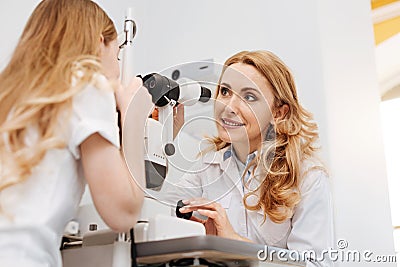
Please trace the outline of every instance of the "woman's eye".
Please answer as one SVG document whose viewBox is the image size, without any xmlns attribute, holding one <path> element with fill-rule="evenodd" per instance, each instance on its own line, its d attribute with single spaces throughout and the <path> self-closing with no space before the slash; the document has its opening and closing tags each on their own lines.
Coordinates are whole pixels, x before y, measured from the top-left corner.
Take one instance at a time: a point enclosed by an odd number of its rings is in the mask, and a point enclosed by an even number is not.
<svg viewBox="0 0 400 267">
<path fill-rule="evenodd" d="M 248 101 L 253 102 L 251 101 L 256 101 L 257 99 L 254 95 L 250 94 L 246 94 L 244 97 L 245 100 Z"/>
<path fill-rule="evenodd" d="M 220 90 L 220 92 L 222 96 L 226 96 L 229 95 L 230 91 L 231 90 L 225 87 L 221 87 Z"/>
</svg>

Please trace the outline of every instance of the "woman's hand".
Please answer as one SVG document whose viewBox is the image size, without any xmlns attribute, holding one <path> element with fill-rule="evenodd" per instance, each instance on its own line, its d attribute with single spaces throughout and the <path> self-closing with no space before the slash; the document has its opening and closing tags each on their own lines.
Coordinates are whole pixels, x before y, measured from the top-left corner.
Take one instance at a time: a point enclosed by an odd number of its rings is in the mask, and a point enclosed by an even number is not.
<svg viewBox="0 0 400 267">
<path fill-rule="evenodd" d="M 236 233 L 230 223 L 225 210 L 218 202 L 214 202 L 207 199 L 201 198 L 196 198 L 189 200 L 184 200 L 183 202 L 186 206 L 182 207 L 180 210 L 181 213 L 187 213 L 192 211 L 196 211 L 200 214 L 204 216 L 209 217 L 205 221 L 194 216 L 191 217 L 191 220 L 199 222 L 205 225 L 207 235 L 215 235 L 226 238 L 242 240 L 244 239 Z"/>
<path fill-rule="evenodd" d="M 114 83 L 115 89 L 115 95 L 117 107 L 118 109 L 121 113 L 121 121 L 123 122 L 128 108 L 131 101 L 133 97 L 143 84 L 142 79 L 138 77 L 134 77 L 128 85 L 129 86 L 123 86 L 119 81 Z"/>
</svg>

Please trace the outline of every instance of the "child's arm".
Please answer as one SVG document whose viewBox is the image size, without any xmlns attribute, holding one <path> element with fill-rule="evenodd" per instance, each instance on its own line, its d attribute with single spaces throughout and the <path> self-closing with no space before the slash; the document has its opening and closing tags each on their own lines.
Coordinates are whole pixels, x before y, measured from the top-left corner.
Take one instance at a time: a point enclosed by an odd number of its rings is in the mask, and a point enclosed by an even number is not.
<svg viewBox="0 0 400 267">
<path fill-rule="evenodd" d="M 85 177 L 89 185 L 90 190 L 95 206 L 105 223 L 113 230 L 119 232 L 126 232 L 135 225 L 143 200 L 143 192 L 131 175 L 121 154 L 120 150 L 96 133 L 87 138 L 81 145 L 81 151 Z"/>
</svg>

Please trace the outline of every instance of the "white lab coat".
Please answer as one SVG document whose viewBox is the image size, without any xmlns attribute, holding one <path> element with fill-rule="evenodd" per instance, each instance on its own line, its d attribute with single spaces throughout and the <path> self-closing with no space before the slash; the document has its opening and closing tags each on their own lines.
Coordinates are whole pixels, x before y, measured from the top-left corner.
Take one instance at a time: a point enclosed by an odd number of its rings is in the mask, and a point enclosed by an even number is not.
<svg viewBox="0 0 400 267">
<path fill-rule="evenodd" d="M 283 248 L 300 251 L 315 250 L 317 257 L 325 249 L 334 248 L 333 221 L 333 214 L 329 183 L 327 173 L 320 169 L 309 169 L 317 165 L 310 160 L 304 161 L 301 167 L 303 177 L 300 188 L 302 198 L 300 203 L 295 208 L 293 216 L 282 223 L 274 223 L 267 217 L 264 223 L 263 211 L 250 211 L 244 208 L 243 195 L 249 190 L 242 186 L 242 180 L 235 161 L 231 155 L 230 146 L 219 151 L 207 153 L 203 158 L 184 175 L 178 183 L 172 184 L 165 181 L 162 191 L 163 199 L 173 205 L 179 200 L 201 197 L 219 202 L 225 209 L 230 222 L 237 233 L 257 243 Z M 332 262 L 328 260 L 323 262 L 307 262 L 307 266 L 332 266 Z M 260 182 L 253 178 L 250 183 L 250 189 L 255 188 Z M 248 204 L 255 204 L 257 197 L 247 199 Z"/>
</svg>

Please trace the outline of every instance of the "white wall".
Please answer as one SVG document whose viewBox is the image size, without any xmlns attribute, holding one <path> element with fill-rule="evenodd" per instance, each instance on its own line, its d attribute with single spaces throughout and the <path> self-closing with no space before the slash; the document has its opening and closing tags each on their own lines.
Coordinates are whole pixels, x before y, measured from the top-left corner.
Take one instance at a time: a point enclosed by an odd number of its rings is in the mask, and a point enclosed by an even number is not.
<svg viewBox="0 0 400 267">
<path fill-rule="evenodd" d="M 376 64 L 377 68 L 380 91 L 382 96 L 389 91 L 395 87 L 400 85 L 400 33 L 399 33 L 386 40 L 378 45 L 376 49 Z"/>
<path fill-rule="evenodd" d="M 319 2 L 319 21 L 322 51 L 323 83 L 326 102 L 327 126 L 329 149 L 329 165 L 332 173 L 336 208 L 336 221 L 337 237 L 347 239 L 350 249 L 372 250 L 377 254 L 393 254 L 393 230 L 391 226 L 390 210 L 379 109 L 380 97 L 375 62 L 373 32 L 369 4 L 361 1 L 349 1 L 341 0 L 336 2 L 327 1 Z"/>
<path fill-rule="evenodd" d="M 1 23 L 0 34 L 1 38 L 0 61 L 0 69 L 4 68 L 4 67 L 9 59 L 18 39 L 22 32 L 24 26 L 29 17 L 39 0 L 25 0 L 21 1 L 0 1 L 0 19 Z"/>
<path fill-rule="evenodd" d="M 201 1 L 124 0 L 112 1 L 100 0 L 100 4 L 106 9 L 115 21 L 117 27 L 121 30 L 124 11 L 127 6 L 133 6 L 137 17 L 138 31 L 136 42 L 137 72 L 144 73 L 161 70 L 178 63 L 213 58 L 219 63 L 241 49 L 268 49 L 280 56 L 293 70 L 303 104 L 314 113 L 321 130 L 323 154 L 331 173 L 335 208 L 337 237 L 347 239 L 350 249 L 371 250 L 378 254 L 394 254 L 383 149 L 378 109 L 379 97 L 374 57 L 373 35 L 368 1 L 324 1 L 316 0 L 290 1 L 254 0 L 245 4 L 241 1 Z M 0 15 L 1 25 L 12 25 L 11 30 L 3 26 L 0 30 L 0 34 L 7 45 L 0 53 L 1 67 L 30 11 L 37 1 L 25 0 L 20 13 L 18 8 L 19 2 L 0 4 Z M 363 266 L 364 263 L 344 263 L 340 266 Z"/>
</svg>

